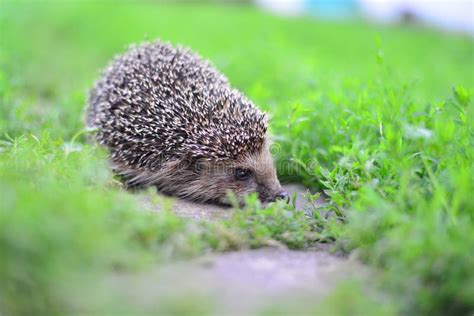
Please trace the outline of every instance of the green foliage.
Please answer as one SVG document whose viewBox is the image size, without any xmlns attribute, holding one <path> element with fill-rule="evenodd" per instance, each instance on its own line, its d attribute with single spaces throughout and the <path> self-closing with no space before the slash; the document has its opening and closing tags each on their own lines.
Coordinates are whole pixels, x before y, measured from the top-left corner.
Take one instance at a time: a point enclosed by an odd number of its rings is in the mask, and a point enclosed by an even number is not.
<svg viewBox="0 0 474 316">
<path fill-rule="evenodd" d="M 58 2 L 53 4 L 39 2 L 3 1 L 0 12 L 0 253 L 0 313 L 21 314 L 39 313 L 60 314 L 81 302 L 87 306 L 105 303 L 84 293 L 96 293 L 100 279 L 114 271 L 139 268 L 145 262 L 219 251 L 274 245 L 303 248 L 317 241 L 337 240 L 340 250 L 356 250 L 367 264 L 380 269 L 382 284 L 399 303 L 402 312 L 410 314 L 467 314 L 473 311 L 474 221 L 474 166 L 473 93 L 474 43 L 471 38 L 410 27 L 381 27 L 360 22 L 328 22 L 305 19 L 282 19 L 266 15 L 247 7 L 161 6 L 148 2 Z M 230 219 L 214 222 L 189 222 L 170 213 L 149 214 L 142 211 L 134 196 L 120 190 L 107 168 L 103 151 L 85 143 L 82 119 L 87 91 L 107 61 L 130 43 L 158 37 L 191 47 L 213 62 L 258 105 L 270 113 L 279 175 L 285 181 L 299 181 L 329 197 L 328 206 L 304 212 L 278 202 L 263 210 L 251 196 L 247 207 Z M 347 300 L 352 290 L 341 290 L 334 300 Z M 82 301 L 70 302 L 71 293 L 81 293 Z M 364 300 L 353 304 L 363 312 Z"/>
<path fill-rule="evenodd" d="M 106 165 L 104 153 L 97 148 L 89 145 L 72 145 L 45 134 L 37 136 L 25 136 L 2 141 L 0 160 L 1 194 L 0 231 L 0 247 L 2 254 L 0 265 L 0 304 L 2 312 L 9 314 L 58 313 L 71 308 L 67 299 L 77 291 L 96 291 L 94 278 L 106 275 L 112 271 L 137 267 L 150 260 L 159 261 L 192 256 L 215 250 L 224 251 L 246 248 L 278 245 L 299 248 L 305 247 L 316 239 L 317 231 L 311 228 L 312 221 L 307 219 L 305 214 L 287 205 L 275 204 L 266 209 L 260 209 L 255 196 L 248 199 L 248 207 L 227 220 L 219 222 L 188 222 L 167 211 L 152 213 L 141 211 L 134 197 L 124 192 L 114 183 Z M 78 279 L 82 280 L 73 289 L 69 288 Z"/>
<path fill-rule="evenodd" d="M 343 114 L 332 113 L 328 119 L 331 126 L 344 127 L 350 140 L 334 137 L 327 154 L 311 148 L 323 147 L 318 138 L 313 139 L 314 144 L 296 158 L 302 161 L 317 157 L 320 164 L 305 175 L 308 179 L 319 178 L 319 184 L 331 200 L 328 208 L 348 218 L 348 224 L 340 231 L 342 243 L 349 249 L 358 248 L 367 261 L 384 269 L 386 281 L 407 299 L 406 305 L 409 310 L 427 314 L 440 313 L 464 314 L 474 308 L 472 278 L 470 271 L 474 259 L 470 252 L 474 244 L 469 228 L 474 225 L 474 205 L 471 193 L 474 189 L 474 159 L 473 116 L 470 95 L 464 87 L 455 87 L 452 96 L 441 102 L 419 106 L 408 94 L 398 97 L 394 90 L 386 91 L 391 101 L 387 103 L 386 97 L 366 90 L 360 93 L 374 96 L 369 98 L 358 97 L 358 109 L 347 117 Z M 304 115 L 311 121 L 322 116 L 325 109 L 318 109 Z M 325 155 L 332 157 L 326 160 Z"/>
<path fill-rule="evenodd" d="M 106 189 L 110 176 L 101 160 L 104 156 L 86 147 L 76 152 L 67 152 L 62 141 L 53 140 L 46 134 L 40 137 L 23 137 L 3 143 L 0 158 L 0 183 L 1 201 L 0 224 L 0 248 L 2 252 L 2 259 L 0 263 L 0 294 L 2 313 L 17 314 L 44 311 L 57 312 L 61 310 L 64 298 L 60 291 L 71 277 L 71 273 L 98 272 L 92 268 L 101 267 L 132 256 L 120 243 L 128 243 L 124 233 L 120 228 L 124 224 L 114 220 L 117 213 L 131 209 L 132 203 L 125 196 Z"/>
</svg>

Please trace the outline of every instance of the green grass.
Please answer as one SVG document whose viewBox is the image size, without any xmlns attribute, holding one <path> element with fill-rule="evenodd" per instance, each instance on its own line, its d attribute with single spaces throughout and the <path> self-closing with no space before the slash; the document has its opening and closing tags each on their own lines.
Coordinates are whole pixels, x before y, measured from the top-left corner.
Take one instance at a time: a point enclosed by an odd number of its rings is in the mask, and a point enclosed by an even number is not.
<svg viewBox="0 0 474 316">
<path fill-rule="evenodd" d="M 98 288 L 99 280 L 113 271 L 142 269 L 146 263 L 184 256 L 280 243 L 293 248 L 305 248 L 317 241 L 336 240 L 336 247 L 345 251 L 356 250 L 360 257 L 378 272 L 381 286 L 404 314 L 470 314 L 474 309 L 474 255 L 474 198 L 474 138 L 472 98 L 474 90 L 474 41 L 467 37 L 407 26 L 383 27 L 359 22 L 330 22 L 307 19 L 284 19 L 265 15 L 249 7 L 160 6 L 149 3 L 75 2 L 43 2 L 0 2 L 0 251 L 0 314 L 57 313 L 81 310 L 80 306 L 114 306 L 106 293 L 103 300 L 85 295 L 74 302 L 72 294 Z M 109 59 L 132 43 L 157 37 L 191 47 L 209 59 L 260 107 L 272 114 L 271 129 L 276 145 L 274 149 L 281 180 L 301 182 L 316 191 L 323 190 L 330 200 L 327 208 L 336 214 L 331 221 L 320 217 L 316 211 L 309 215 L 278 204 L 263 211 L 251 197 L 249 207 L 228 220 L 214 223 L 190 223 L 166 212 L 159 215 L 143 214 L 135 196 L 123 191 L 107 169 L 104 151 L 87 142 L 81 133 L 86 92 Z M 351 296 L 343 290 L 340 299 Z M 353 306 L 366 306 L 360 301 Z"/>
</svg>

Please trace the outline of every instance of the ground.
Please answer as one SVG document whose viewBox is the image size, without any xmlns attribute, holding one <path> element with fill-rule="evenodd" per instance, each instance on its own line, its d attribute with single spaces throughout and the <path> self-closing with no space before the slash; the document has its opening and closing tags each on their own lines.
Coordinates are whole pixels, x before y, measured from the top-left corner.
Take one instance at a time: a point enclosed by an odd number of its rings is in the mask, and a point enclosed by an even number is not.
<svg viewBox="0 0 474 316">
<path fill-rule="evenodd" d="M 288 250 L 283 246 L 233 252 L 222 254 L 212 254 L 189 261 L 168 264 L 147 272 L 142 276 L 116 277 L 117 286 L 133 289 L 131 295 L 137 291 L 148 294 L 141 298 L 144 304 L 149 304 L 165 294 L 172 297 L 196 296 L 206 300 L 210 306 L 215 306 L 217 314 L 232 315 L 247 315 L 256 313 L 261 309 L 268 308 L 275 300 L 286 306 L 289 312 L 310 313 L 303 307 L 306 302 L 328 295 L 341 282 L 368 280 L 368 269 L 354 258 L 330 253 L 331 244 L 317 244 L 305 251 Z M 191 219 L 217 220 L 231 217 L 232 213 L 238 211 L 228 207 L 201 204 L 180 200 L 173 200 L 172 211 L 179 216 Z M 284 190 L 291 196 L 296 196 L 296 209 L 303 209 L 311 207 L 304 196 L 309 191 L 300 185 L 284 185 Z M 144 201 L 145 211 L 161 211 L 162 203 L 150 201 L 149 196 Z M 325 202 L 321 197 L 317 203 L 322 206 Z M 289 304 L 295 300 L 297 304 Z"/>
<path fill-rule="evenodd" d="M 194 260 L 177 262 L 165 265 L 138 275 L 118 275 L 111 280 L 111 286 L 129 289 L 122 293 L 126 299 L 135 301 L 138 305 L 152 308 L 159 300 L 179 300 L 179 298 L 198 297 L 204 305 L 211 306 L 216 315 L 253 315 L 267 308 L 280 308 L 284 306 L 287 312 L 293 314 L 307 314 L 317 307 L 315 303 L 331 293 L 337 286 L 347 282 L 367 282 L 366 268 L 358 262 L 333 255 L 323 250 L 300 251 L 272 248 L 255 249 L 219 254 L 208 255 Z"/>
</svg>

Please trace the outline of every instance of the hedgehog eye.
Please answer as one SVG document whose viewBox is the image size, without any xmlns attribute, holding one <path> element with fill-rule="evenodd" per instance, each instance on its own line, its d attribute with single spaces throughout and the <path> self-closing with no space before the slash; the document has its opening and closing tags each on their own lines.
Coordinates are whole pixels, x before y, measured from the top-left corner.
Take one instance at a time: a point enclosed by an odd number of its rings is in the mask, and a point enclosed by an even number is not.
<svg viewBox="0 0 474 316">
<path fill-rule="evenodd" d="M 235 174 L 236 178 L 239 180 L 245 180 L 249 178 L 251 173 L 251 171 L 247 169 L 243 169 L 239 168 L 240 169 L 236 169 Z"/>
</svg>

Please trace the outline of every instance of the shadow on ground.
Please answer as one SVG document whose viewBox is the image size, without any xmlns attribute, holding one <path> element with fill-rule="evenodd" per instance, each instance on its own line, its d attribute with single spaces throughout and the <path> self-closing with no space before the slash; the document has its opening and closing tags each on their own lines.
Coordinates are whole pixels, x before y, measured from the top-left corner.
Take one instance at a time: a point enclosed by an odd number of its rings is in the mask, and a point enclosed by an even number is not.
<svg viewBox="0 0 474 316">
<path fill-rule="evenodd" d="M 173 199 L 170 205 L 173 212 L 177 215 L 185 218 L 196 219 L 204 219 L 215 220 L 228 218 L 232 215 L 234 211 L 232 208 L 210 204 L 195 203 L 178 199 Z M 297 209 L 303 209 L 307 207 L 310 207 L 304 196 L 308 190 L 303 186 L 295 184 L 290 184 L 282 186 L 290 196 L 296 195 L 295 205 Z M 158 199 L 154 200 L 151 196 L 147 195 L 142 198 L 143 207 L 147 210 L 158 211 L 162 210 L 163 199 L 170 199 L 160 195 Z M 322 198 L 315 203 L 318 204 L 324 204 L 324 199 Z"/>
</svg>

